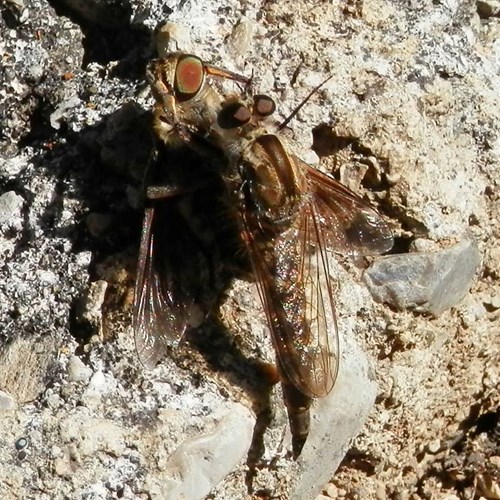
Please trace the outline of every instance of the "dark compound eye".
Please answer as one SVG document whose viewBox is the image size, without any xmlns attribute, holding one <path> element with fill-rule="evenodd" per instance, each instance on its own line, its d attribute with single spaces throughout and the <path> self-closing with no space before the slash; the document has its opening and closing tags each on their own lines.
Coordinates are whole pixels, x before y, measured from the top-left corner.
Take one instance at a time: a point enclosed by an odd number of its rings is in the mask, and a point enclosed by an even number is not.
<svg viewBox="0 0 500 500">
<path fill-rule="evenodd" d="M 274 100 L 270 97 L 266 95 L 254 95 L 254 113 L 261 117 L 265 117 L 269 116 L 275 112 L 276 106 Z"/>
<path fill-rule="evenodd" d="M 197 57 L 191 55 L 187 55 L 180 58 L 177 64 L 175 79 L 175 90 L 179 101 L 187 101 L 196 95 L 203 85 L 205 74 L 203 62 Z"/>
<path fill-rule="evenodd" d="M 225 129 L 229 129 L 243 126 L 249 122 L 252 116 L 251 112 L 247 107 L 242 104 L 238 102 L 234 102 L 227 105 L 223 107 L 218 116 L 218 124 L 221 128 Z"/>
</svg>

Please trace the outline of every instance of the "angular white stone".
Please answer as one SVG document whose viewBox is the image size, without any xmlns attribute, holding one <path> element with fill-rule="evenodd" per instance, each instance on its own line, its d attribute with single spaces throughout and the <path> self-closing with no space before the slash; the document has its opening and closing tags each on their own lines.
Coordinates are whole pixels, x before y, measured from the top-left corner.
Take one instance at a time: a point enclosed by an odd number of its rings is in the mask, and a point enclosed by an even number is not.
<svg viewBox="0 0 500 500">
<path fill-rule="evenodd" d="M 176 500 L 182 498 L 193 500 L 202 499 L 208 495 L 213 487 L 226 477 L 241 461 L 245 460 L 251 443 L 255 422 L 255 418 L 248 408 L 240 404 L 235 403 L 230 406 L 210 432 L 200 437 L 182 443 L 170 456 L 166 464 L 163 478 L 157 474 L 147 480 L 149 493 L 153 498 L 165 500 Z"/>
<path fill-rule="evenodd" d="M 326 397 L 316 401 L 311 410 L 311 431 L 306 443 L 298 460 L 299 472 L 296 476 L 295 483 L 290 489 L 289 500 L 303 500 L 314 499 L 321 491 L 324 484 L 330 480 L 349 448 L 350 442 L 360 431 L 375 401 L 377 386 L 374 373 L 366 356 L 352 340 L 346 338 L 347 342 L 342 347 L 342 356 L 337 381 L 331 393 Z"/>
<path fill-rule="evenodd" d="M 457 304 L 465 295 L 471 286 L 477 270 L 481 262 L 481 258 L 476 241 L 472 237 L 467 237 L 458 243 L 438 252 L 421 252 L 397 255 L 391 255 L 377 259 L 364 274 L 363 278 L 375 299 L 380 302 L 388 303 L 398 309 L 414 309 L 420 312 L 429 312 L 436 316 Z"/>
</svg>

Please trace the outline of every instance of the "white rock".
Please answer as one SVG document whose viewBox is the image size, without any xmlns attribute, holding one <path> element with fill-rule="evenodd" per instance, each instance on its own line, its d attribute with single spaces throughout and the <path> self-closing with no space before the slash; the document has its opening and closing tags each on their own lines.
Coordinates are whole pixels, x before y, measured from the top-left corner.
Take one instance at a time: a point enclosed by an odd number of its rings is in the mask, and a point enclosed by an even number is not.
<svg viewBox="0 0 500 500">
<path fill-rule="evenodd" d="M 16 403 L 13 397 L 9 394 L 5 392 L 0 390 L 0 410 L 12 410 L 16 408 Z"/>
<path fill-rule="evenodd" d="M 12 228 L 18 230 L 22 229 L 22 210 L 24 202 L 23 198 L 13 191 L 8 191 L 0 196 L 0 229 L 6 228 Z"/>
<path fill-rule="evenodd" d="M 348 444 L 360 431 L 374 403 L 377 389 L 377 385 L 373 371 L 365 355 L 355 343 L 349 339 L 342 347 L 342 357 L 337 380 L 332 392 L 325 398 L 317 400 L 312 408 L 311 431 L 298 461 L 299 471 L 294 477 L 294 486 L 290 488 L 289 500 L 300 500 L 313 499 L 320 492 L 321 486 L 330 480 L 345 455 Z"/>
<path fill-rule="evenodd" d="M 152 498 L 166 500 L 176 500 L 182 498 L 193 500 L 205 498 L 212 488 L 223 479 L 241 462 L 245 459 L 251 443 L 255 418 L 247 408 L 239 404 L 232 404 L 210 433 L 183 443 L 172 454 L 168 459 L 163 477 L 157 475 L 148 477 L 148 488 Z"/>
<path fill-rule="evenodd" d="M 410 308 L 422 312 L 429 312 L 437 316 L 446 310 L 454 306 L 463 298 L 470 288 L 481 261 L 481 257 L 475 240 L 467 237 L 458 243 L 438 252 L 420 252 L 405 254 L 391 255 L 377 259 L 366 271 L 363 277 L 371 292 L 377 301 L 388 303 L 398 309 Z"/>
<path fill-rule="evenodd" d="M 71 356 L 71 357 L 68 363 L 68 372 L 69 380 L 75 382 L 88 382 L 91 377 L 93 372 L 91 368 L 87 367 L 81 360 L 78 356 Z"/>
</svg>

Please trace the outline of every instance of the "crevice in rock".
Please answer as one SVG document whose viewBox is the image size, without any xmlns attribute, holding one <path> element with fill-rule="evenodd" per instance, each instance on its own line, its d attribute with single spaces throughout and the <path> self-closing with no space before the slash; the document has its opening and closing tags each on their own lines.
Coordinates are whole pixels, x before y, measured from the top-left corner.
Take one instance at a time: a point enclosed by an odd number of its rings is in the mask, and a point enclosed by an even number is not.
<svg viewBox="0 0 500 500">
<path fill-rule="evenodd" d="M 129 4 L 121 2 L 98 3 L 92 2 L 81 3 L 64 0 L 48 0 L 58 15 L 66 17 L 81 27 L 84 36 L 83 43 L 84 48 L 83 67 L 93 62 L 105 65 L 112 61 L 121 61 L 122 65 L 117 69 L 121 74 L 120 76 L 139 74 L 143 74 L 147 58 L 143 56 L 143 52 L 148 52 L 151 42 L 151 34 L 147 28 L 137 25 L 131 25 L 130 20 L 132 10 Z"/>
</svg>

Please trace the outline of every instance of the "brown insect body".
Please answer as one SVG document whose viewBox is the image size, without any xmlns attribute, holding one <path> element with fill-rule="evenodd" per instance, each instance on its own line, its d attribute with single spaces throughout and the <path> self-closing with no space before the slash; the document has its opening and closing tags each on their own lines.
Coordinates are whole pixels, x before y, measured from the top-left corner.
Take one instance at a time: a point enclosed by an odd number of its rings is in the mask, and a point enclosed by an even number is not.
<svg viewBox="0 0 500 500">
<path fill-rule="evenodd" d="M 388 227 L 373 208 L 329 176 L 311 167 L 289 153 L 281 137 L 268 132 L 260 123 L 264 117 L 259 113 L 261 96 L 255 96 L 253 104 L 246 106 L 247 112 L 243 112 L 244 104 L 231 102 L 224 104 L 219 115 L 218 123 L 229 132 L 218 134 L 214 139 L 224 150 L 229 151 L 230 161 L 236 164 L 242 180 L 240 215 L 244 236 L 260 295 L 269 323 L 280 369 L 283 376 L 283 393 L 289 416 L 295 457 L 299 454 L 309 432 L 309 409 L 312 398 L 325 396 L 331 391 L 337 375 L 339 360 L 338 336 L 327 252 L 334 251 L 356 255 L 386 252 L 392 245 L 392 236 Z"/>
<path fill-rule="evenodd" d="M 242 161 L 240 166 L 242 178 L 248 185 L 247 198 L 253 203 L 252 211 L 259 220 L 261 225 L 266 225 L 268 230 L 273 233 L 280 232 L 291 224 L 297 216 L 299 208 L 304 202 L 304 198 L 307 191 L 307 183 L 304 173 L 294 166 L 290 156 L 286 151 L 276 135 L 262 134 L 254 138 L 242 152 L 241 157 Z"/>
<path fill-rule="evenodd" d="M 185 143 L 195 139 L 194 135 L 189 135 L 188 131 L 194 132 L 198 136 L 203 136 L 209 133 L 216 122 L 221 106 L 221 99 L 217 91 L 207 80 L 209 76 L 234 80 L 246 85 L 250 84 L 249 80 L 242 76 L 220 68 L 205 63 L 196 56 L 182 53 L 173 53 L 164 58 L 152 60 L 148 65 L 146 72 L 147 79 L 150 84 L 155 101 L 153 128 L 159 138 L 169 143 L 181 140 Z"/>
<path fill-rule="evenodd" d="M 189 327 L 197 326 L 210 311 L 217 298 L 217 292 L 223 289 L 227 274 L 224 270 L 224 263 L 235 250 L 231 242 L 233 233 L 238 233 L 232 222 L 225 194 L 227 187 L 219 172 L 228 161 L 219 148 L 203 138 L 220 108 L 220 100 L 214 89 L 206 82 L 206 75 L 212 72 L 218 74 L 219 69 L 206 65 L 193 55 L 173 54 L 170 58 L 151 61 L 146 72 L 156 100 L 152 118 L 153 130 L 158 140 L 157 153 L 146 171 L 144 197 L 145 207 L 135 290 L 133 327 L 138 355 L 142 363 L 152 369 L 166 353 L 170 346 L 175 346 Z M 193 73 L 181 88 L 175 81 L 179 66 L 183 75 Z"/>
<path fill-rule="evenodd" d="M 240 233 L 250 261 L 277 354 L 278 366 L 283 378 L 283 390 L 291 427 L 295 457 L 299 454 L 309 431 L 309 408 L 312 398 L 325 396 L 332 390 L 338 370 L 339 358 L 338 336 L 327 251 L 356 255 L 381 253 L 390 249 L 393 243 L 390 230 L 374 209 L 331 177 L 316 170 L 289 153 L 282 139 L 262 126 L 262 120 L 274 112 L 274 103 L 267 96 L 255 96 L 252 105 L 233 98 L 224 102 L 206 80 L 208 73 L 248 83 L 245 78 L 219 69 L 214 70 L 194 56 L 174 54 L 165 59 L 152 62 L 148 72 L 156 100 L 155 111 L 155 129 L 162 140 L 184 141 L 207 158 L 226 186 L 226 192 L 238 216 Z M 157 360 L 164 350 L 164 341 L 159 348 L 154 342 L 148 344 L 143 339 L 161 337 L 175 339 L 182 335 L 186 322 L 179 310 L 172 306 L 168 285 L 144 292 L 144 279 L 138 279 L 136 290 L 135 334 L 140 357 Z M 147 228 L 143 232 L 138 276 L 154 275 L 154 267 L 149 264 L 153 252 Z M 172 319 L 173 331 L 160 332 L 158 326 L 169 327 L 169 321 L 154 322 L 154 314 L 161 315 L 160 305 Z M 178 64 L 184 61 L 192 65 L 188 80 L 195 83 L 185 84 Z M 159 303 L 146 316 L 141 311 L 142 303 Z M 179 318 L 181 326 L 176 326 L 173 320 Z M 151 323 L 140 326 L 145 318 Z"/>
<path fill-rule="evenodd" d="M 329 271 L 324 246 L 323 230 L 315 219 L 317 211 L 307 177 L 307 172 L 300 161 L 288 153 L 281 139 L 259 125 L 260 117 L 253 115 L 247 123 L 230 127 L 239 130 L 241 148 L 237 151 L 234 145 L 234 136 L 221 135 L 218 139 L 223 149 L 228 148 L 232 153 L 231 160 L 237 163 L 243 184 L 240 214 L 244 237 L 274 342 L 281 370 L 288 381 L 303 394 L 309 397 L 320 397 L 328 394 L 333 386 L 338 366 L 338 340 Z M 232 105 L 222 107 L 221 115 Z"/>
</svg>

